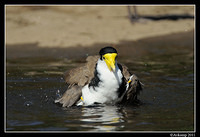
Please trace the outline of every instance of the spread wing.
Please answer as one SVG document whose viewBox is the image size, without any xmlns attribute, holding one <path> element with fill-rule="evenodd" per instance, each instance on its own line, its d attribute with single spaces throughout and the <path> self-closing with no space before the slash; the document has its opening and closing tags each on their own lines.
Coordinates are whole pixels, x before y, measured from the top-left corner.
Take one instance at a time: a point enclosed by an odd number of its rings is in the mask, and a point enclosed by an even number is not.
<svg viewBox="0 0 200 137">
<path fill-rule="evenodd" d="M 59 103 L 62 104 L 63 107 L 69 107 L 73 105 L 80 99 L 82 92 L 81 87 L 77 85 L 75 85 L 71 87 L 67 89 L 67 90 L 60 99 L 55 100 L 55 103 Z"/>
<path fill-rule="evenodd" d="M 94 77 L 94 73 L 96 64 L 99 57 L 100 56 L 88 56 L 86 60 L 87 61 L 83 66 L 75 68 L 64 73 L 64 78 L 66 83 L 70 85 L 68 86 L 71 86 L 75 84 L 77 84 L 79 86 L 83 86 L 89 83 L 90 80 Z"/>
<path fill-rule="evenodd" d="M 128 87 L 125 92 L 125 94 L 122 99 L 121 103 L 134 103 L 132 102 L 137 101 L 137 96 L 140 92 L 142 89 L 142 84 L 139 80 L 137 76 L 135 74 L 131 74 L 128 70 L 128 68 L 124 65 L 122 63 L 121 67 L 119 63 L 118 66 L 120 66 L 124 77 L 125 79 L 126 86 L 128 86 Z"/>
<path fill-rule="evenodd" d="M 64 78 L 66 83 L 69 85 L 67 90 L 60 99 L 56 100 L 55 99 L 55 103 L 59 103 L 62 104 L 63 107 L 69 107 L 73 105 L 78 101 L 79 101 L 82 94 L 82 87 L 89 83 L 92 78 L 94 77 L 94 73 L 96 64 L 99 57 L 100 56 L 88 56 L 86 60 L 87 62 L 82 66 L 75 68 L 64 73 Z"/>
</svg>

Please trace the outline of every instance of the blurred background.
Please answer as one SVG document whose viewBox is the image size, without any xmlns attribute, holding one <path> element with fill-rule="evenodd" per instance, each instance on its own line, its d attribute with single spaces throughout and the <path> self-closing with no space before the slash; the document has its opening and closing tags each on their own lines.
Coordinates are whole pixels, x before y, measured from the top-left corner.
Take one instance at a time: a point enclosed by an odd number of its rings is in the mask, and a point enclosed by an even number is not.
<svg viewBox="0 0 200 137">
<path fill-rule="evenodd" d="M 117 6 L 105 5 L 99 6 L 57 5 L 33 6 L 5 5 L 6 63 L 6 130 L 9 131 L 195 131 L 195 117 L 194 62 L 194 58 L 195 5 L 129 5 Z M 65 84 L 62 76 L 64 72 L 78 66 L 83 65 L 87 56 L 98 54 L 99 50 L 106 46 L 113 46 L 118 50 L 119 56 L 118 61 L 128 66 L 129 70 L 138 76 L 141 82 L 145 84 L 144 89 L 138 98 L 143 102 L 136 106 L 127 107 L 109 106 L 104 106 L 93 108 L 83 107 L 79 109 L 75 108 L 70 108 L 66 109 L 54 104 L 54 100 L 62 95 L 68 87 Z"/>
<path fill-rule="evenodd" d="M 54 6 L 7 6 L 6 7 L 6 44 L 10 49 L 20 45 L 28 49 L 32 48 L 36 51 L 36 48 L 57 48 L 80 47 L 90 47 L 97 44 L 108 45 L 115 45 L 123 41 L 137 41 L 144 38 L 167 35 L 182 32 L 189 32 L 194 30 L 194 20 L 190 18 L 190 17 L 194 17 L 194 6 L 152 6 L 135 6 L 137 11 L 138 17 L 151 16 L 155 18 L 161 16 L 166 17 L 166 19 L 157 20 L 153 20 L 146 18 L 144 18 L 131 22 L 128 11 L 128 6 Z M 170 15 L 177 15 L 177 20 L 173 20 L 167 17 Z M 25 56 L 25 54 L 32 54 L 28 52 L 23 52 L 20 56 Z M 129 7 L 134 14 L 133 6 L 129 6 Z M 184 19 L 180 18 L 183 16 L 189 16 L 189 17 Z"/>
</svg>

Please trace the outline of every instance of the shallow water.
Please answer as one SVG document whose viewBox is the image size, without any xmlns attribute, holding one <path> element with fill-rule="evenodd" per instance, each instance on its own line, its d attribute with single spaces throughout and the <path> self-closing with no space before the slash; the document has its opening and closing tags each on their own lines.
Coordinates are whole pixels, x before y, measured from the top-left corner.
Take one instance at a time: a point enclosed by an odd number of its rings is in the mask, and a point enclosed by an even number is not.
<svg viewBox="0 0 200 137">
<path fill-rule="evenodd" d="M 65 58 L 39 57 L 7 58 L 6 65 L 6 130 L 9 131 L 194 131 L 194 66 L 193 43 L 185 44 L 183 42 L 172 46 L 165 43 L 163 47 L 163 42 L 150 45 L 150 46 L 145 43 L 139 47 L 136 45 L 132 47 L 147 52 L 141 52 L 142 55 L 135 57 L 131 52 L 127 52 L 127 54 L 121 54 L 118 59 L 129 67 L 129 70 L 137 75 L 144 85 L 144 89 L 138 97 L 142 103 L 135 106 L 128 106 L 124 107 L 116 106 L 103 105 L 92 107 L 81 107 L 63 108 L 56 104 L 54 104 L 54 100 L 62 95 L 67 88 L 62 77 L 63 72 L 77 66 L 82 64 L 82 58 L 75 60 L 69 60 Z M 120 50 L 129 48 L 120 46 Z"/>
</svg>

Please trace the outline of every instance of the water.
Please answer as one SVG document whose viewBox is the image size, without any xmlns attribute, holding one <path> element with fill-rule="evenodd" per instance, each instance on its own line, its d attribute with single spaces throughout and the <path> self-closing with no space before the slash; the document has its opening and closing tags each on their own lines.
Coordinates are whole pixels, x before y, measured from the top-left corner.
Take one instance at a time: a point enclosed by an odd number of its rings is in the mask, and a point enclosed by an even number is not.
<svg viewBox="0 0 200 137">
<path fill-rule="evenodd" d="M 6 124 L 6 131 L 101 131 L 105 132 L 114 131 L 194 131 L 194 66 L 193 43 L 186 40 L 179 43 L 178 41 L 172 39 L 169 43 L 157 40 L 152 45 L 152 40 L 148 43 L 143 41 L 134 46 L 129 46 L 134 43 L 131 42 L 125 46 L 119 46 L 118 48 L 121 52 L 120 56 L 118 59 L 129 67 L 129 70 L 137 75 L 145 86 L 144 89 L 138 97 L 142 103 L 134 106 L 121 107 L 117 106 L 101 105 L 93 107 L 80 107 L 62 108 L 60 105 L 54 104 L 54 100 L 62 95 L 67 88 L 62 77 L 63 72 L 72 68 L 81 65 L 84 60 L 80 57 L 75 60 L 68 60 L 65 58 L 41 57 L 31 57 L 7 58 L 6 65 Z M 138 52 L 137 56 L 133 56 L 133 52 Z M 171 46 L 172 41 L 174 42 L 173 46 Z M 9 57 L 9 51 L 7 55 Z"/>
</svg>

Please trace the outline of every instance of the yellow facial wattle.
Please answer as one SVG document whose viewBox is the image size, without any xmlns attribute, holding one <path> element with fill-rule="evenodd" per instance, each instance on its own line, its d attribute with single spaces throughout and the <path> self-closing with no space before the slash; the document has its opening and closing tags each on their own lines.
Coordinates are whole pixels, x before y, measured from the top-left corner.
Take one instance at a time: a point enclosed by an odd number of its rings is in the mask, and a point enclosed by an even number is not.
<svg viewBox="0 0 200 137">
<path fill-rule="evenodd" d="M 108 67 L 109 70 L 114 72 L 115 70 L 115 62 L 117 54 L 118 53 L 108 53 L 104 55 L 103 54 L 103 59 L 106 63 Z"/>
</svg>

